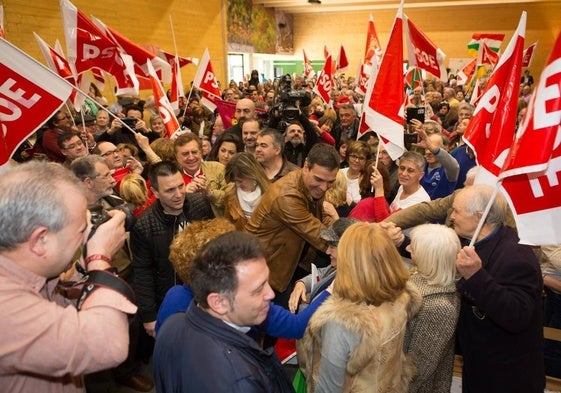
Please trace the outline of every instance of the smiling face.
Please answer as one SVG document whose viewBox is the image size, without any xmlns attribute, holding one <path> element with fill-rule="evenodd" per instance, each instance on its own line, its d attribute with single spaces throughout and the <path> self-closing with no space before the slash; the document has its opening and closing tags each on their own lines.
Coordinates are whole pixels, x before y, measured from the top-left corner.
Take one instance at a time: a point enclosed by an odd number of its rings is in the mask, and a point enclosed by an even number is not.
<svg viewBox="0 0 561 393">
<path fill-rule="evenodd" d="M 176 159 L 186 173 L 193 175 L 199 170 L 202 158 L 202 154 L 201 149 L 197 141 L 193 140 L 181 146 L 176 146 Z"/>
<path fill-rule="evenodd" d="M 418 169 L 413 161 L 409 160 L 401 160 L 398 169 L 398 178 L 399 184 L 403 186 L 407 190 L 417 189 L 424 174 L 424 172 Z"/>
<path fill-rule="evenodd" d="M 245 261 L 237 264 L 236 269 L 238 285 L 234 298 L 229 310 L 224 315 L 224 319 L 239 326 L 253 326 L 261 324 L 266 318 L 269 310 L 271 300 L 274 298 L 274 293 L 268 282 L 269 274 L 269 269 L 264 258 L 259 258 Z"/>
<path fill-rule="evenodd" d="M 468 239 L 471 239 L 476 229 L 482 213 L 471 215 L 466 211 L 466 206 L 472 194 L 470 188 L 465 188 L 457 194 L 454 200 L 452 210 L 450 217 L 454 229 L 458 236 Z"/>
<path fill-rule="evenodd" d="M 324 196 L 326 191 L 334 185 L 337 173 L 339 169 L 337 168 L 330 170 L 329 169 L 316 164 L 310 168 L 307 161 L 306 161 L 302 169 L 302 178 L 304 185 L 314 200 L 319 200 Z"/>
</svg>

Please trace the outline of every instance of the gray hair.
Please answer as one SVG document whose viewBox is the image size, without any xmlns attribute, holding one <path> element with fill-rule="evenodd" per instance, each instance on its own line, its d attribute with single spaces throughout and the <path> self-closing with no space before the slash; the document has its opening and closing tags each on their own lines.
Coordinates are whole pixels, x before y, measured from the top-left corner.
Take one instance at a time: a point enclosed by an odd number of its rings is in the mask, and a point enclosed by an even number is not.
<svg viewBox="0 0 561 393">
<path fill-rule="evenodd" d="M 107 165 L 107 163 L 105 159 L 99 155 L 92 154 L 81 157 L 75 160 L 71 163 L 70 168 L 76 177 L 77 177 L 82 181 L 88 178 L 93 178 L 99 175 L 99 174 L 95 168 L 95 163 L 101 163 Z"/>
<path fill-rule="evenodd" d="M 67 224 L 68 214 L 63 193 L 59 190 L 62 185 L 74 186 L 77 192 L 83 192 L 82 184 L 70 171 L 59 164 L 33 161 L 0 172 L 0 228 L 0 251 L 12 250 L 29 239 L 36 228 L 43 226 L 55 233 L 59 231 Z"/>
<path fill-rule="evenodd" d="M 404 161 L 409 161 L 413 163 L 420 172 L 423 172 L 425 168 L 426 159 L 419 153 L 414 151 L 406 151 L 399 159 L 399 163 L 400 163 Z"/>
<path fill-rule="evenodd" d="M 462 192 L 470 192 L 470 199 L 469 197 L 465 208 L 467 214 L 472 215 L 484 212 L 486 207 L 489 202 L 494 191 L 494 188 L 488 185 L 479 184 L 471 186 Z M 498 192 L 495 199 L 484 222 L 488 224 L 497 226 L 503 224 L 506 218 L 506 214 L 507 208 L 505 198 Z"/>
</svg>

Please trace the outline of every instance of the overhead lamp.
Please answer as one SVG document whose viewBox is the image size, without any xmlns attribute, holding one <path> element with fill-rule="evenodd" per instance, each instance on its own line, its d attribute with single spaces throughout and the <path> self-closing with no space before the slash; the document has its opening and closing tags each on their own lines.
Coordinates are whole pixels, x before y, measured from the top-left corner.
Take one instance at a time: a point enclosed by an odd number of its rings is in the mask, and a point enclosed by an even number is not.
<svg viewBox="0 0 561 393">
<path fill-rule="evenodd" d="M 309 0 L 307 1 L 311 4 L 321 4 L 321 0 Z"/>
</svg>

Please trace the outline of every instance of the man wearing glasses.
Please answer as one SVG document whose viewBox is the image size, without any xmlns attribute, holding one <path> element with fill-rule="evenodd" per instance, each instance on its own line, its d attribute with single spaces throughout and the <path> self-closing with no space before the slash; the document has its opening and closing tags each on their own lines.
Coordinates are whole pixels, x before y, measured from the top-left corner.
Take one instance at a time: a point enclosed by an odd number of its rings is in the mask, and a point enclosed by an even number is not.
<svg viewBox="0 0 561 393">
<path fill-rule="evenodd" d="M 42 134 L 41 144 L 49 160 L 55 162 L 62 163 L 66 160 L 66 156 L 62 152 L 57 142 L 59 136 L 65 133 L 72 132 L 78 132 L 79 130 L 73 125 L 72 118 L 65 112 L 61 111 L 57 111 L 54 116 L 49 119 L 47 123 L 48 129 Z"/>
<path fill-rule="evenodd" d="M 88 152 L 83 142 L 80 138 L 78 134 L 72 133 L 63 133 L 57 138 L 57 143 L 62 153 L 66 158 L 63 164 L 65 167 L 69 168 L 71 163 L 76 159 L 80 157 L 86 156 Z"/>
</svg>

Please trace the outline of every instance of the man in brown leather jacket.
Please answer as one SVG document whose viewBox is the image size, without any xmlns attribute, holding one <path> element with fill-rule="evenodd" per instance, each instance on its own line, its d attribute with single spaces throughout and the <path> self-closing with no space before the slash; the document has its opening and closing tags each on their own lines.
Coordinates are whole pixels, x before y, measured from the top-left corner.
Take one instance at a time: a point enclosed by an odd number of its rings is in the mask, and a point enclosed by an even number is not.
<svg viewBox="0 0 561 393">
<path fill-rule="evenodd" d="M 320 236 L 320 230 L 331 224 L 336 218 L 324 215 L 323 206 L 324 194 L 334 183 L 339 166 L 339 156 L 332 146 L 320 143 L 314 146 L 310 151 L 302 169 L 294 170 L 270 186 L 264 195 L 247 223 L 246 230 L 259 238 L 265 249 L 266 257 L 270 272 L 269 282 L 276 294 L 275 303 L 287 307 L 293 282 L 300 277 L 296 268 L 302 268 L 301 275 L 309 271 L 314 249 L 324 252 L 329 245 Z"/>
</svg>

